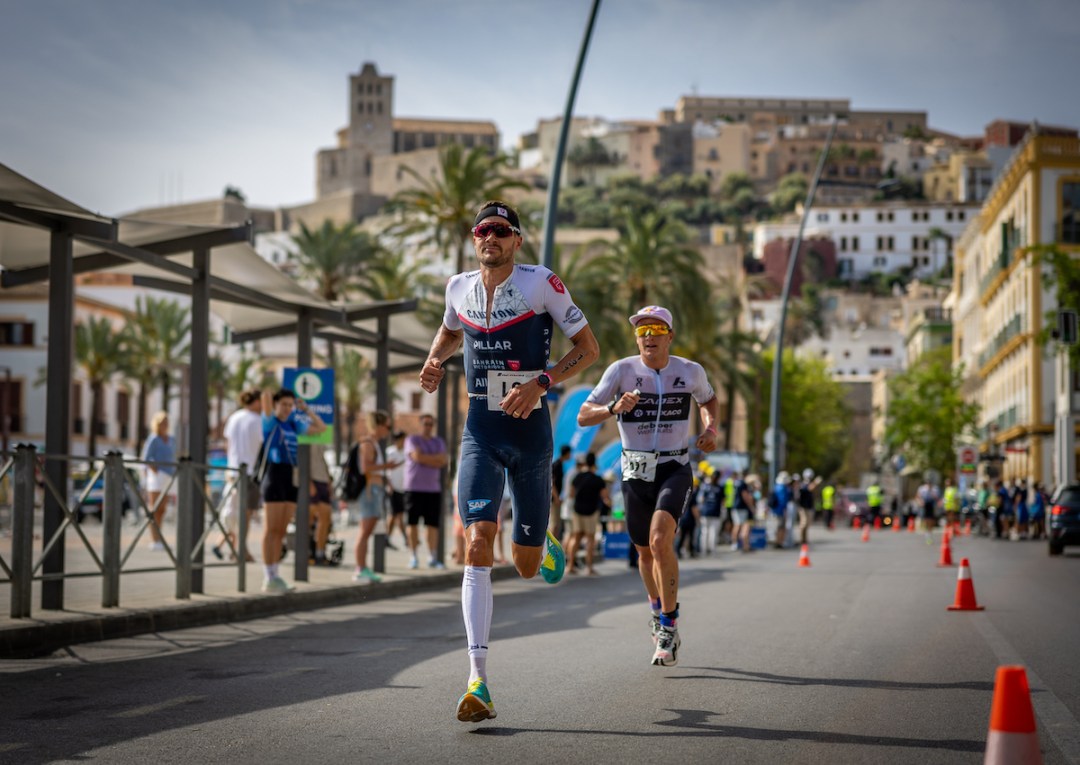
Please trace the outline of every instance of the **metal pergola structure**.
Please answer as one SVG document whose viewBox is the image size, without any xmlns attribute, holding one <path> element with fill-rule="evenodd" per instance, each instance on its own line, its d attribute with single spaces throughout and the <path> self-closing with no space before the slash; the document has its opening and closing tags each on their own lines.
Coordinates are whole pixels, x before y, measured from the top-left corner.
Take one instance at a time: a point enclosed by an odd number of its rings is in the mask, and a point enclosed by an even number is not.
<svg viewBox="0 0 1080 765">
<path fill-rule="evenodd" d="M 211 302 L 227 308 L 243 329 L 232 336 L 233 342 L 296 334 L 298 366 L 311 366 L 313 337 L 329 337 L 338 342 L 374 349 L 378 407 L 390 405 L 389 374 L 419 368 L 428 354 L 425 347 L 391 336 L 391 316 L 413 313 L 417 300 L 403 300 L 354 305 L 333 305 L 305 291 L 254 253 L 252 225 L 212 228 L 107 218 L 80 207 L 0 164 L 0 289 L 44 281 L 48 283 L 47 407 L 45 450 L 50 455 L 69 455 L 71 412 L 69 391 L 73 368 L 74 293 L 75 275 L 106 270 L 131 273 L 134 285 L 191 296 L 190 413 L 209 412 L 208 377 Z M 45 497 L 43 538 L 49 539 L 63 523 L 70 469 L 66 459 L 46 461 L 46 473 L 62 495 Z M 42 609 L 64 609 L 63 545 L 55 545 L 42 562 Z M 308 496 L 303 490 L 298 496 L 295 579 L 307 581 Z M 196 464 L 207 464 L 208 416 L 191 416 L 188 423 L 186 457 Z M 194 539 L 203 533 L 203 518 L 197 498 L 192 498 L 191 507 L 179 509 L 192 513 Z M 305 445 L 299 454 L 300 486 L 306 486 L 311 472 Z M 192 592 L 203 592 L 202 570 L 198 567 L 192 581 Z M 231 279 L 218 275 L 219 266 L 236 272 Z M 355 325 L 364 320 L 375 320 L 374 330 Z M 445 413 L 445 395 L 440 395 L 439 412 Z"/>
</svg>

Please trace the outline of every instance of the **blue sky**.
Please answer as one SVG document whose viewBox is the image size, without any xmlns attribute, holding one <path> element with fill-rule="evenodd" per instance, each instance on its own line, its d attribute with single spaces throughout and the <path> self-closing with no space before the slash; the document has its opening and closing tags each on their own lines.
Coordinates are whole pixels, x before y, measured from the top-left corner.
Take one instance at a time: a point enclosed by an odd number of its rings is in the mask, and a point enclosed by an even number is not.
<svg viewBox="0 0 1080 765">
<path fill-rule="evenodd" d="M 347 77 L 368 60 L 395 77 L 395 115 L 494 120 L 508 146 L 540 119 L 560 115 L 590 5 L 589 0 L 456 0 L 0 0 L 0 161 L 87 208 L 113 215 L 145 206 L 218 197 L 226 185 L 238 186 L 255 205 L 290 205 L 314 198 L 314 153 L 335 143 L 335 131 L 346 123 Z M 997 117 L 1080 127 L 1080 102 L 1073 83 L 1080 68 L 1080 4 L 1073 0 L 832 0 L 739 0 L 603 0 L 575 110 L 578 115 L 649 119 L 685 94 L 850 98 L 853 108 L 927 110 L 931 127 L 972 136 Z"/>
</svg>

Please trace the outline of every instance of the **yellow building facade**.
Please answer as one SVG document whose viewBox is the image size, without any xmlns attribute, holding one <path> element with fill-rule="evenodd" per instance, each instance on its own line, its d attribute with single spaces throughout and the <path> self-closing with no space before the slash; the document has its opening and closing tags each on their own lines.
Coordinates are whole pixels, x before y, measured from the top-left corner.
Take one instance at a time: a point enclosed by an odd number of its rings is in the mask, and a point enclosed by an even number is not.
<svg viewBox="0 0 1080 765">
<path fill-rule="evenodd" d="M 1080 199 L 1080 139 L 1029 134 L 1015 151 L 977 217 L 958 241 L 952 298 L 961 305 L 965 295 L 971 295 L 971 307 L 954 326 L 954 360 L 968 363 L 965 395 L 981 404 L 982 449 L 1004 457 L 1000 476 L 1006 480 L 1022 477 L 1053 485 L 1057 471 L 1053 463 L 1054 425 L 1054 353 L 1037 339 L 1046 311 L 1056 306 L 1053 290 L 1044 289 L 1041 278 L 1042 268 L 1032 248 L 1052 244 L 1080 254 L 1080 237 L 1073 222 L 1075 200 Z"/>
</svg>

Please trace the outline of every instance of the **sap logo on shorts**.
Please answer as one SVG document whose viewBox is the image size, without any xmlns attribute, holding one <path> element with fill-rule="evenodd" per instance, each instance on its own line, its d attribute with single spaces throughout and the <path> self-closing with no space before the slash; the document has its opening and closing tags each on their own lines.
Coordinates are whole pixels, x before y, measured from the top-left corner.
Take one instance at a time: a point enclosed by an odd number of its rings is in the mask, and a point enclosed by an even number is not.
<svg viewBox="0 0 1080 765">
<path fill-rule="evenodd" d="M 548 281 L 554 290 L 559 294 L 565 294 L 565 287 L 558 276 L 556 274 L 552 274 L 548 277 Z"/>
<path fill-rule="evenodd" d="M 478 514 L 491 503 L 491 500 L 483 499 L 473 499 L 467 501 L 468 515 L 473 516 Z"/>
</svg>

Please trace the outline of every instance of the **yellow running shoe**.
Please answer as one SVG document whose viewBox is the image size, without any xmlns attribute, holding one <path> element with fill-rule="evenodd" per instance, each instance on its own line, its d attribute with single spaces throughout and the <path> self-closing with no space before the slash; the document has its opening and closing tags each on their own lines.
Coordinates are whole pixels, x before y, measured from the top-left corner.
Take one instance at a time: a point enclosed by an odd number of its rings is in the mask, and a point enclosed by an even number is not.
<svg viewBox="0 0 1080 765">
<path fill-rule="evenodd" d="M 469 684 L 467 692 L 460 697 L 457 707 L 457 720 L 464 722 L 479 722 L 486 719 L 492 719 L 496 718 L 496 712 L 484 679 L 480 678 Z"/>
<path fill-rule="evenodd" d="M 540 568 L 541 573 L 546 582 L 553 584 L 557 583 L 562 579 L 566 565 L 565 554 L 560 544 L 551 533 L 546 531 L 545 554 L 542 560 Z"/>
</svg>

